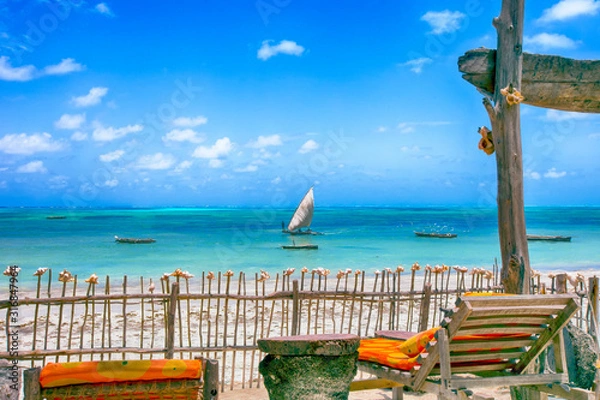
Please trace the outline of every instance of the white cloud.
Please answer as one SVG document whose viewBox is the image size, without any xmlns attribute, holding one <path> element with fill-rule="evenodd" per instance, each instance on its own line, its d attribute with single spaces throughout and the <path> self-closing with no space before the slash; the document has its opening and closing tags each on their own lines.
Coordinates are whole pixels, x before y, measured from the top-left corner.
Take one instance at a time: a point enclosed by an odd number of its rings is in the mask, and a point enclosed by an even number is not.
<svg viewBox="0 0 600 400">
<path fill-rule="evenodd" d="M 411 152 L 415 153 L 420 151 L 420 148 L 417 146 L 413 146 L 411 147 L 407 146 L 403 146 L 402 148 L 401 146 L 401 151 L 404 152 Z"/>
<path fill-rule="evenodd" d="M 71 135 L 71 140 L 74 141 L 82 141 L 86 140 L 88 135 L 86 133 L 79 131 L 75 132 Z"/>
<path fill-rule="evenodd" d="M 236 168 L 235 171 L 238 172 L 255 172 L 258 170 L 258 166 L 254 164 L 250 164 L 243 168 Z"/>
<path fill-rule="evenodd" d="M 212 168 L 221 168 L 224 164 L 223 160 L 217 159 L 211 159 L 209 162 L 209 167 Z"/>
<path fill-rule="evenodd" d="M 233 147 L 232 143 L 228 137 L 223 137 L 225 138 L 218 139 L 213 146 L 208 147 L 206 146 L 200 146 L 196 148 L 192 156 L 196 158 L 217 159 L 228 155 L 232 151 Z"/>
<path fill-rule="evenodd" d="M 269 44 L 273 41 L 268 40 L 264 40 L 261 47 L 257 53 L 257 57 L 262 60 L 266 60 L 270 58 L 279 54 L 284 54 L 298 56 L 302 55 L 305 49 L 294 41 L 284 40 L 280 41 L 279 44 L 273 45 Z"/>
<path fill-rule="evenodd" d="M 114 16 L 113 12 L 112 11 L 108 6 L 106 3 L 102 2 L 103 3 L 100 3 L 95 6 L 95 10 L 100 13 L 109 16 Z"/>
<path fill-rule="evenodd" d="M 600 133 L 593 133 L 588 135 L 588 138 L 593 139 L 600 139 Z"/>
<path fill-rule="evenodd" d="M 42 71 L 38 71 L 36 67 L 32 65 L 27 65 L 19 67 L 14 67 L 10 64 L 8 56 L 0 56 L 0 80 L 9 81 L 18 81 L 22 82 L 27 81 L 48 75 L 57 75 L 84 70 L 84 66 L 76 62 L 70 58 L 64 59 L 58 64 L 45 67 Z"/>
<path fill-rule="evenodd" d="M 159 153 L 143 156 L 139 158 L 137 162 L 135 167 L 138 169 L 159 170 L 169 169 L 175 164 L 176 160 L 172 155 L 168 154 Z"/>
<path fill-rule="evenodd" d="M 86 107 L 98 104 L 100 103 L 102 98 L 107 94 L 109 88 L 103 87 L 94 87 L 90 89 L 87 95 L 80 96 L 71 98 L 72 103 L 77 107 Z"/>
<path fill-rule="evenodd" d="M 536 180 L 542 179 L 540 173 L 534 171 L 528 170 L 524 172 L 524 177 Z"/>
<path fill-rule="evenodd" d="M 545 119 L 549 121 L 553 121 L 557 122 L 577 119 L 578 120 L 585 119 L 589 118 L 589 114 L 570 112 L 555 110 L 547 110 L 546 112 Z"/>
<path fill-rule="evenodd" d="M 398 126 L 397 126 L 401 133 L 405 133 L 403 134 L 414 132 L 415 128 L 414 128 L 413 124 L 409 123 L 401 122 L 403 123 L 399 123 Z"/>
<path fill-rule="evenodd" d="M 118 186 L 119 182 L 116 178 L 114 178 L 112 179 L 106 180 L 103 184 L 103 186 L 108 187 L 114 187 Z"/>
<path fill-rule="evenodd" d="M 278 184 L 282 182 L 282 178 L 278 176 L 278 177 L 275 178 L 271 180 L 271 183 L 274 184 Z"/>
<path fill-rule="evenodd" d="M 556 4 L 549 8 L 544 10 L 542 15 L 538 21 L 542 22 L 563 21 L 583 15 L 595 16 L 600 9 L 600 1 L 594 0 L 561 0 Z"/>
<path fill-rule="evenodd" d="M 423 66 L 432 62 L 432 59 L 426 57 L 422 57 L 416 59 L 410 60 L 404 63 L 399 64 L 401 67 L 408 66 L 413 73 L 419 74 L 423 71 Z"/>
<path fill-rule="evenodd" d="M 177 172 L 182 172 L 185 170 L 189 169 L 193 164 L 191 161 L 188 161 L 186 160 L 177 165 L 174 171 Z"/>
<path fill-rule="evenodd" d="M 99 159 L 103 162 L 110 162 L 115 161 L 121 158 L 125 153 L 123 150 L 115 150 L 115 151 L 104 154 L 99 156 Z"/>
<path fill-rule="evenodd" d="M 566 171 L 558 172 L 555 167 L 551 168 L 545 173 L 544 172 L 544 177 L 556 179 L 557 178 L 561 178 L 567 175 Z"/>
<path fill-rule="evenodd" d="M 319 148 L 319 147 L 318 143 L 311 139 L 304 143 L 298 151 L 299 153 L 304 154 L 315 150 Z"/>
<path fill-rule="evenodd" d="M 24 133 L 19 134 L 10 134 L 6 135 L 0 139 L 0 151 L 9 154 L 22 154 L 27 155 L 42 152 L 54 152 L 63 149 L 63 144 L 52 140 L 52 136 L 47 133 L 36 134 L 28 135 Z"/>
<path fill-rule="evenodd" d="M 68 187 L 70 178 L 68 176 L 62 175 L 56 175 L 49 178 L 48 181 L 49 188 L 55 190 L 59 190 L 64 189 Z"/>
<path fill-rule="evenodd" d="M 578 43 L 564 35 L 558 34 L 545 33 L 541 33 L 533 36 L 525 36 L 523 40 L 524 40 L 524 47 L 530 47 L 539 48 L 544 50 L 551 49 L 571 49 L 577 47 Z"/>
<path fill-rule="evenodd" d="M 192 143 L 200 143 L 204 141 L 204 139 L 198 136 L 198 133 L 191 129 L 173 129 L 161 138 L 165 142 L 172 141 L 179 142 L 183 142 L 188 141 Z"/>
<path fill-rule="evenodd" d="M 384 126 L 380 126 L 377 128 L 377 132 L 382 133 L 387 131 L 388 129 L 388 128 Z"/>
<path fill-rule="evenodd" d="M 249 143 L 248 146 L 252 148 L 262 149 L 266 147 L 273 146 L 280 146 L 283 144 L 280 135 L 275 134 L 270 136 L 259 136 L 257 140 Z"/>
<path fill-rule="evenodd" d="M 201 116 L 191 118 L 189 117 L 180 117 L 173 120 L 172 122 L 174 126 L 183 127 L 195 127 L 197 126 L 206 124 L 208 121 L 207 117 Z"/>
<path fill-rule="evenodd" d="M 445 10 L 440 12 L 429 11 L 420 18 L 432 27 L 431 33 L 436 34 L 451 33 L 460 29 L 462 20 L 465 19 L 466 15 L 458 11 Z"/>
<path fill-rule="evenodd" d="M 139 124 L 132 125 L 128 125 L 124 127 L 117 128 L 109 127 L 105 128 L 100 124 L 96 122 L 96 127 L 93 132 L 92 136 L 95 141 L 110 141 L 118 139 L 127 135 L 127 134 L 139 132 L 143 130 L 143 126 Z"/>
<path fill-rule="evenodd" d="M 30 65 L 19 67 L 12 67 L 9 61 L 9 56 L 0 56 L 0 79 L 7 81 L 27 81 L 33 79 L 36 70 L 34 66 Z"/>
<path fill-rule="evenodd" d="M 63 114 L 57 122 L 56 120 L 54 124 L 57 129 L 65 129 L 72 130 L 79 129 L 81 125 L 84 123 L 86 118 L 85 114 Z"/>
<path fill-rule="evenodd" d="M 43 74 L 48 75 L 63 75 L 68 73 L 81 71 L 85 69 L 85 66 L 76 62 L 71 58 L 65 58 L 67 59 L 62 59 L 60 63 L 55 65 L 46 66 L 43 70 Z"/>
<path fill-rule="evenodd" d="M 46 173 L 48 170 L 44 167 L 43 162 L 38 160 L 39 161 L 33 161 L 23 165 L 18 168 L 17 171 L 19 173 Z"/>
</svg>

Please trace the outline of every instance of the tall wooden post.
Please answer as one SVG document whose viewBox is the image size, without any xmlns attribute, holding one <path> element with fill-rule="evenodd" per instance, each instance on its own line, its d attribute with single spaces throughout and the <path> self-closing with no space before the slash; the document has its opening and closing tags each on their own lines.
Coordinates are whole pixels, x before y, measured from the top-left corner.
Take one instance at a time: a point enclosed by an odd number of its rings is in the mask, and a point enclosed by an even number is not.
<svg viewBox="0 0 600 400">
<path fill-rule="evenodd" d="M 492 104 L 488 98 L 484 99 L 484 104 L 490 118 L 494 145 L 496 152 L 498 188 L 497 202 L 498 212 L 499 236 L 502 260 L 502 282 L 507 293 L 529 293 L 530 277 L 529 256 L 526 235 L 523 188 L 523 168 L 521 139 L 519 93 L 514 91 L 521 88 L 522 74 L 522 46 L 524 11 L 524 0 L 503 0 L 500 16 L 494 19 L 493 24 L 497 30 L 498 40 L 495 68 L 495 84 Z"/>
</svg>

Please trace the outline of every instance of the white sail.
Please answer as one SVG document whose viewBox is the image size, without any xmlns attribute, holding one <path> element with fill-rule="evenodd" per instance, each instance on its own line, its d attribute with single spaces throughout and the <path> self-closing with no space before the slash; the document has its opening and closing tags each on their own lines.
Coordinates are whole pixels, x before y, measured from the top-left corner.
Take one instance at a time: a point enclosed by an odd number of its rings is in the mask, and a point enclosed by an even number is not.
<svg viewBox="0 0 600 400">
<path fill-rule="evenodd" d="M 295 211 L 288 225 L 288 231 L 293 231 L 300 228 L 309 227 L 312 221 L 314 209 L 314 201 L 313 188 L 311 187 L 305 195 Z"/>
</svg>

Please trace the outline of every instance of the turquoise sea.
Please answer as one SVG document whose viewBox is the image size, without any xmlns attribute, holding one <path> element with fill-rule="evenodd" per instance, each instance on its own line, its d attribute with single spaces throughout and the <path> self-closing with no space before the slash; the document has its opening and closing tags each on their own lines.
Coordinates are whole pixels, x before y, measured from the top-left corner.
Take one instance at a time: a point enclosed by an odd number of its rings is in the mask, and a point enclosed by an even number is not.
<svg viewBox="0 0 600 400">
<path fill-rule="evenodd" d="M 244 271 L 249 277 L 263 269 L 273 274 L 288 268 L 327 268 L 333 272 L 349 268 L 370 271 L 400 265 L 409 266 L 416 262 L 425 265 L 441 264 L 491 268 L 496 257 L 500 263 L 496 209 L 444 208 L 317 208 L 311 229 L 325 234 L 317 236 L 290 236 L 281 233 L 281 221 L 288 222 L 293 209 L 50 209 L 2 208 L 0 212 L 0 261 L 3 267 L 15 264 L 21 266 L 20 282 L 27 287 L 33 287 L 34 278 L 31 274 L 39 267 L 49 267 L 58 272 L 65 268 L 83 278 L 95 273 L 100 276 L 156 277 L 179 268 L 198 274 L 202 271 Z M 572 236 L 572 242 L 530 242 L 529 247 L 532 267 L 542 271 L 600 269 L 600 208 L 582 207 L 563 208 L 527 208 L 526 213 L 528 233 Z M 415 236 L 414 230 L 458 233 L 458 237 L 453 239 L 420 238 Z M 125 237 L 152 237 L 157 241 L 152 244 L 116 244 L 114 235 Z M 291 244 L 293 239 L 297 244 L 308 243 L 318 244 L 319 250 L 283 250 L 280 245 Z M 58 215 L 67 217 L 63 219 L 46 219 Z"/>
</svg>

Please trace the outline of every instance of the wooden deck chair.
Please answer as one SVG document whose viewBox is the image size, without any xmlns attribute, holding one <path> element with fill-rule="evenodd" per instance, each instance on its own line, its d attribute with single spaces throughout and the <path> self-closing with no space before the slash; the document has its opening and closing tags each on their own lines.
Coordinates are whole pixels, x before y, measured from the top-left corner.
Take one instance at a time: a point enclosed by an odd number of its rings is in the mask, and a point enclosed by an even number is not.
<svg viewBox="0 0 600 400">
<path fill-rule="evenodd" d="M 362 390 L 362 388 L 393 387 L 393 399 L 402 399 L 403 385 L 413 390 L 433 393 L 444 399 L 467 398 L 473 388 L 515 386 L 532 388 L 535 393 L 544 392 L 557 394 L 561 397 L 569 398 L 561 384 L 568 383 L 562 331 L 579 307 L 571 295 L 516 295 L 512 296 L 466 296 L 458 299 L 455 306 L 445 317 L 435 335 L 418 357 L 417 364 L 407 372 L 372 362 L 359 361 L 358 370 L 372 374 L 379 378 L 373 386 L 367 381 L 354 381 L 350 390 Z M 555 369 L 553 373 L 530 373 L 529 369 L 540 353 L 550 345 L 554 345 Z"/>
<path fill-rule="evenodd" d="M 161 359 L 147 360 L 85 361 L 84 362 L 52 363 L 42 368 L 32 368 L 24 371 L 24 400 L 213 400 L 218 399 L 218 365 L 216 361 L 200 358 L 192 360 L 165 360 Z"/>
</svg>

